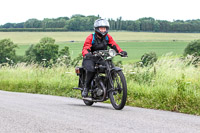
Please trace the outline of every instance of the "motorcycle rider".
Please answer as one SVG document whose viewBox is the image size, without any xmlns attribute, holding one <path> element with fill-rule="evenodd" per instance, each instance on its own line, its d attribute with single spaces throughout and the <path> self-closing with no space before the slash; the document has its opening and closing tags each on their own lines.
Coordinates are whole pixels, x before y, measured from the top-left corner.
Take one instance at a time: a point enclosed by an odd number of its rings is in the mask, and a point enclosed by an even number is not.
<svg viewBox="0 0 200 133">
<path fill-rule="evenodd" d="M 108 34 L 109 27 L 109 22 L 105 19 L 97 19 L 94 23 L 94 29 L 95 33 L 89 35 L 86 39 L 84 43 L 82 51 L 83 59 L 83 66 L 86 70 L 86 76 L 85 83 L 86 83 L 84 88 L 82 92 L 82 96 L 85 97 L 89 96 L 88 95 L 88 91 L 90 87 L 91 82 L 94 77 L 95 73 L 95 63 L 96 63 L 98 59 L 97 57 L 93 57 L 92 54 L 94 51 L 101 50 L 107 50 L 107 46 L 108 46 L 115 50 L 115 51 L 119 53 L 123 56 L 127 56 L 127 52 L 122 50 L 118 45 L 113 39 L 111 35 Z"/>
</svg>

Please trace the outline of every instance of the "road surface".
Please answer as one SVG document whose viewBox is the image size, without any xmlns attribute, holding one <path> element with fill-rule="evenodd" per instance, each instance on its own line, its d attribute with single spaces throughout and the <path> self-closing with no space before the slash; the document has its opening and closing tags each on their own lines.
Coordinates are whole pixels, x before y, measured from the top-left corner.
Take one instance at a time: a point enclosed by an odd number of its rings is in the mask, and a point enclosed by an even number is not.
<svg viewBox="0 0 200 133">
<path fill-rule="evenodd" d="M 200 116 L 197 116 L 179 113 L 141 108 L 134 107 L 130 107 L 126 106 L 124 109 L 119 111 L 114 109 L 111 104 L 96 103 L 92 106 L 85 106 L 82 100 L 78 99 L 63 97 L 46 95 L 19 93 L 12 92 L 0 91 L 0 132 L 3 133 L 68 133 L 66 132 L 73 133 L 200 133 Z"/>
</svg>

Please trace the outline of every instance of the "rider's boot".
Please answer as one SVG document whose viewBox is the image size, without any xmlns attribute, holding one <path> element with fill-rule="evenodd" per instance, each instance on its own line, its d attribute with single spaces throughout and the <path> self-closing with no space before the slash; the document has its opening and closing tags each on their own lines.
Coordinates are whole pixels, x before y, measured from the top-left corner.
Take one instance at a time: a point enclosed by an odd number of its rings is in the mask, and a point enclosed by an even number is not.
<svg viewBox="0 0 200 133">
<path fill-rule="evenodd" d="M 82 92 L 82 97 L 87 97 L 88 96 L 88 92 L 90 87 L 90 85 L 95 73 L 94 72 L 86 71 L 86 78 L 85 83 L 86 83 L 84 88 Z"/>
<path fill-rule="evenodd" d="M 82 95 L 82 97 L 87 97 L 88 95 L 88 91 L 89 89 L 85 87 L 83 90 Z"/>
</svg>

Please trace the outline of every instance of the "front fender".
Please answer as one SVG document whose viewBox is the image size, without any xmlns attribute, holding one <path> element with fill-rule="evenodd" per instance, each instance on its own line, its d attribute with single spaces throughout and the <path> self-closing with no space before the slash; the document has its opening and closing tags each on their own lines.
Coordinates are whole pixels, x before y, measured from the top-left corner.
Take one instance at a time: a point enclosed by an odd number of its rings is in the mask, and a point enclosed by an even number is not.
<svg viewBox="0 0 200 133">
<path fill-rule="evenodd" d="M 123 70 L 119 67 L 113 67 L 111 71 L 121 71 Z"/>
</svg>

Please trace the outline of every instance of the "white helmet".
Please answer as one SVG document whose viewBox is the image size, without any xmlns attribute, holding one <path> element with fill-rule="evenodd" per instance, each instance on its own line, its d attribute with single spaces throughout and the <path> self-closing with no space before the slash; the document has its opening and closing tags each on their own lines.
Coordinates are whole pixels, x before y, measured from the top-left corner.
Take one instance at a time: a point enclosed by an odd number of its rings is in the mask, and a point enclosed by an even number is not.
<svg viewBox="0 0 200 133">
<path fill-rule="evenodd" d="M 105 19 L 98 19 L 94 22 L 94 26 L 95 34 L 96 32 L 99 36 L 104 37 L 108 32 L 110 25 L 109 27 L 109 22 Z M 101 32 L 99 29 L 99 27 L 106 27 L 106 32 Z"/>
</svg>

